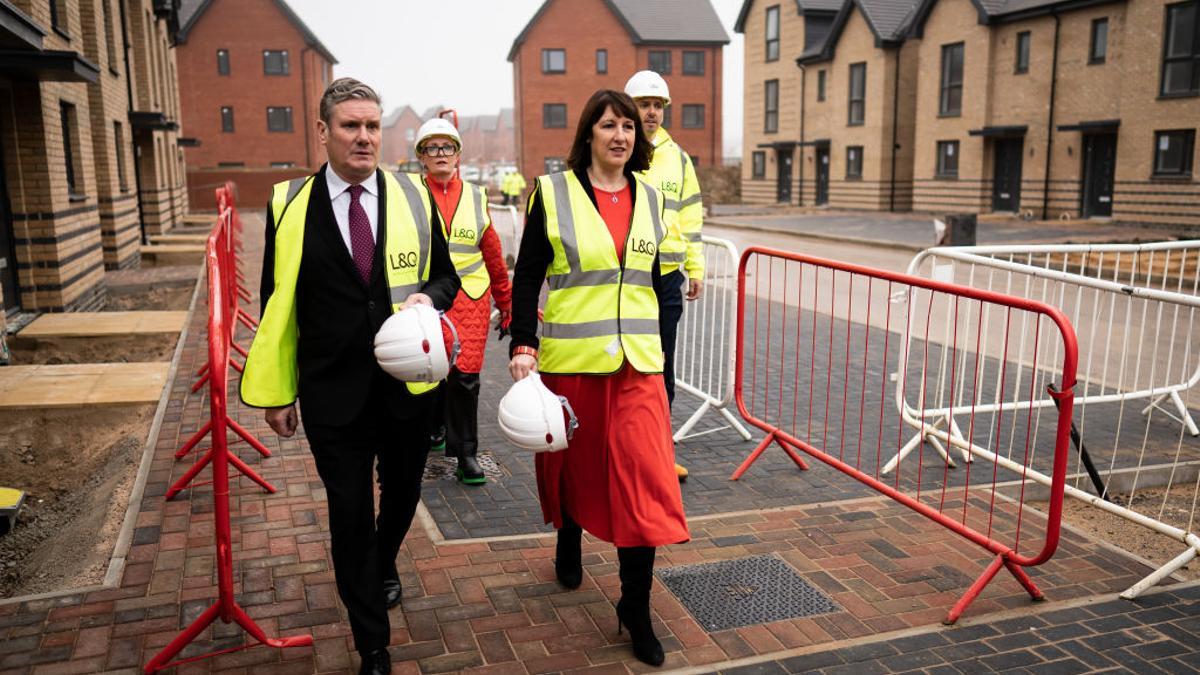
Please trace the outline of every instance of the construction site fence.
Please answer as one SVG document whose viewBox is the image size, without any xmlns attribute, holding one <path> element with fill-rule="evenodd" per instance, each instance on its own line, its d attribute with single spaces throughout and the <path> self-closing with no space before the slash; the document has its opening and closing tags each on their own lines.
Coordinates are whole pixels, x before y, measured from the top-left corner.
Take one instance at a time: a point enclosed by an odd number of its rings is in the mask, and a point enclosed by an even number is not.
<svg viewBox="0 0 1200 675">
<path fill-rule="evenodd" d="M 1200 434 L 1189 408 L 1192 393 L 1200 379 L 1200 347 L 1195 315 L 1200 304 L 1200 240 L 1132 244 L 943 247 L 924 250 L 912 260 L 908 272 L 921 277 L 1019 296 L 1056 306 L 1071 320 L 1079 339 L 1079 383 L 1076 388 L 1071 471 L 1065 494 L 1181 542 L 1180 554 L 1125 591 L 1122 597 L 1133 598 L 1191 562 L 1200 551 L 1196 520 L 1200 483 Z M 917 443 L 933 442 L 946 433 L 950 406 L 959 406 L 950 394 L 953 384 L 938 380 L 921 402 L 919 391 L 897 389 L 897 400 L 906 422 L 919 430 L 884 470 L 892 470 Z M 998 412 L 1032 408 L 1053 412 L 1056 401 L 1030 364 L 1019 364 L 1018 376 L 1038 381 L 1035 387 L 1010 389 L 1006 397 L 988 402 L 978 412 Z M 1048 486 L 1052 478 L 1048 467 L 1030 466 L 1027 477 Z M 961 426 L 950 424 L 949 434 L 955 442 L 961 442 Z M 991 448 L 1006 459 L 1009 451 Z"/>
<path fill-rule="evenodd" d="M 739 267 L 734 399 L 744 420 L 767 433 L 731 478 L 740 478 L 770 445 L 778 445 L 800 469 L 807 469 L 802 452 L 859 481 L 865 495 L 882 494 L 990 552 L 993 560 L 947 614 L 945 621 L 952 624 L 999 571 L 1006 568 L 1035 600 L 1043 596 L 1023 568 L 1041 564 L 1053 555 L 1058 545 L 1076 369 L 1076 337 L 1064 313 L 1043 302 L 957 284 L 753 246 L 742 254 Z M 1029 405 L 983 410 L 988 402 L 1007 399 L 1015 387 L 1028 391 L 1044 384 L 1053 385 L 1058 408 L 1046 410 Z M 902 470 L 884 471 L 884 462 L 898 450 L 914 422 L 924 431 L 913 449 L 914 460 Z M 1029 472 L 1043 465 L 1051 481 L 1043 512 L 1026 508 L 1031 499 Z M 896 405 L 896 398 L 916 401 L 915 414 L 907 418 Z M 941 416 L 927 414 L 939 397 L 946 402 Z M 1013 450 L 1001 459 L 992 450 L 1003 441 Z M 972 457 L 991 459 L 985 468 L 973 468 Z M 1037 377 L 1018 376 L 1026 368 Z"/>
</svg>

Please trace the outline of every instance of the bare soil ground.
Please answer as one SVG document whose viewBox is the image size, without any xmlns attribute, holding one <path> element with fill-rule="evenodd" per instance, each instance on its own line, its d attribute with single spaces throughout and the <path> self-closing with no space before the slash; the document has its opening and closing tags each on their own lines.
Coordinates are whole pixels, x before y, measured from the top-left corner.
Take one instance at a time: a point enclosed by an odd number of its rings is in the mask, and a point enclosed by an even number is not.
<svg viewBox="0 0 1200 675">
<path fill-rule="evenodd" d="M 178 338 L 175 334 L 74 338 L 61 338 L 37 340 L 22 339 L 19 334 L 9 341 L 12 365 L 57 364 L 158 362 L 171 360 Z"/>
<path fill-rule="evenodd" d="M 1160 566 L 1168 562 L 1187 549 L 1183 543 L 1122 518 L 1108 513 L 1076 499 L 1064 498 L 1063 522 L 1090 537 L 1098 538 Z M 1187 529 L 1193 504 L 1193 491 L 1191 486 L 1176 486 L 1170 493 L 1164 507 L 1163 498 L 1166 488 L 1153 488 L 1138 490 L 1130 505 L 1127 494 L 1113 496 L 1115 502 L 1176 527 Z M 1200 578 L 1200 561 L 1195 560 L 1175 573 L 1178 577 L 1187 580 Z M 1040 510 L 1047 509 L 1045 501 L 1029 504 Z"/>
<path fill-rule="evenodd" d="M 123 520 L 144 443 L 154 415 L 154 405 L 85 410 L 0 411 L 0 457 L 0 484 L 26 490 L 25 505 L 13 531 L 0 539 L 0 598 L 92 585 L 102 581 Z"/>
<path fill-rule="evenodd" d="M 105 311 L 121 311 L 184 310 L 188 309 L 194 288 L 191 284 L 184 286 L 157 286 L 147 289 L 133 287 L 129 290 L 118 288 L 110 288 L 108 301 L 105 307 Z"/>
</svg>

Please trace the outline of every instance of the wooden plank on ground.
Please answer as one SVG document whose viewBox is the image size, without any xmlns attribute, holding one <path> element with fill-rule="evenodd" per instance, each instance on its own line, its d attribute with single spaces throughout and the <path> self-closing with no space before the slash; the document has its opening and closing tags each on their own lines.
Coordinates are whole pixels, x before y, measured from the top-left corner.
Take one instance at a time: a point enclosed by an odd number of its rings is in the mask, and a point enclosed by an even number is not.
<svg viewBox="0 0 1200 675">
<path fill-rule="evenodd" d="M 21 330 L 17 335 L 21 338 L 38 339 L 77 337 L 107 337 L 129 335 L 168 334 L 181 332 L 187 320 L 188 311 L 127 311 L 123 312 L 79 312 L 43 314 Z"/>
<path fill-rule="evenodd" d="M 0 409 L 31 408 L 64 408 L 82 406 L 138 404 L 157 403 L 167 382 L 170 366 L 168 362 L 128 363 L 10 366 L 0 368 Z"/>
</svg>

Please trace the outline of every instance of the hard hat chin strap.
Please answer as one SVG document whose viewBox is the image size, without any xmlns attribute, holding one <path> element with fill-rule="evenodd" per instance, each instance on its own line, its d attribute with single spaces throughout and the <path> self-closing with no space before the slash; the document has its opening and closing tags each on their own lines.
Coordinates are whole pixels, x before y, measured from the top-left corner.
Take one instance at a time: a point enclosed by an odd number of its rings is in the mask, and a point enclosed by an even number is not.
<svg viewBox="0 0 1200 675">
<path fill-rule="evenodd" d="M 574 432 L 579 428 L 579 423 L 571 405 L 565 396 L 558 395 L 557 397 L 565 410 L 567 411 L 569 419 L 567 426 L 566 434 L 568 440 L 572 440 Z"/>
<path fill-rule="evenodd" d="M 452 337 L 452 346 L 448 361 L 448 367 L 454 367 L 461 350 L 461 345 L 458 334 L 454 325 L 449 319 L 445 312 L 439 311 L 439 318 L 450 330 Z"/>
</svg>

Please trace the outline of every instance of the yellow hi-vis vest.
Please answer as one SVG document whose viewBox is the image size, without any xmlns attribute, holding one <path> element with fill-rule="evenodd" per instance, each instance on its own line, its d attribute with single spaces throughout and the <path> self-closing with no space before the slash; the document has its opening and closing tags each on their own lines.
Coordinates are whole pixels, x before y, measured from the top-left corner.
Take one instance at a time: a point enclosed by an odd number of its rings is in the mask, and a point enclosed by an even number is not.
<svg viewBox="0 0 1200 675">
<path fill-rule="evenodd" d="M 664 275 L 684 267 L 691 278 L 703 278 L 705 262 L 701 234 L 703 215 L 702 197 L 691 159 L 661 126 L 652 140 L 655 147 L 650 168 L 637 176 L 662 192 L 664 200 L 664 222 L 668 231 L 660 250 L 660 271 Z"/>
<path fill-rule="evenodd" d="M 652 281 L 655 254 L 665 235 L 662 223 L 662 198 L 656 189 L 638 180 L 632 188 L 637 191 L 630 228 L 624 247 L 623 261 L 619 261 L 610 232 L 576 175 L 570 171 L 538 177 L 537 182 L 545 212 L 546 233 L 555 255 L 547 271 L 548 296 L 545 307 L 537 369 L 546 373 L 610 374 L 619 370 L 626 359 L 641 373 L 662 373 L 664 361 L 658 323 L 659 309 Z"/>
<path fill-rule="evenodd" d="M 486 210 L 487 197 L 485 188 L 463 181 L 459 200 L 447 237 L 450 256 L 462 283 L 461 289 L 473 300 L 478 300 L 490 286 L 490 277 L 484 263 L 480 245 L 483 236 L 490 223 Z"/>
<path fill-rule="evenodd" d="M 240 396 L 246 404 L 257 407 L 277 407 L 289 405 L 296 400 L 298 391 L 297 345 L 299 336 L 295 299 L 303 248 L 306 215 L 315 175 L 275 184 L 272 193 L 272 213 L 275 217 L 273 287 L 245 362 L 240 384 Z M 417 175 L 384 173 L 386 228 L 385 270 L 393 312 L 429 278 L 432 212 L 427 190 Z M 419 394 L 436 388 L 437 383 L 405 383 L 410 393 Z"/>
</svg>

